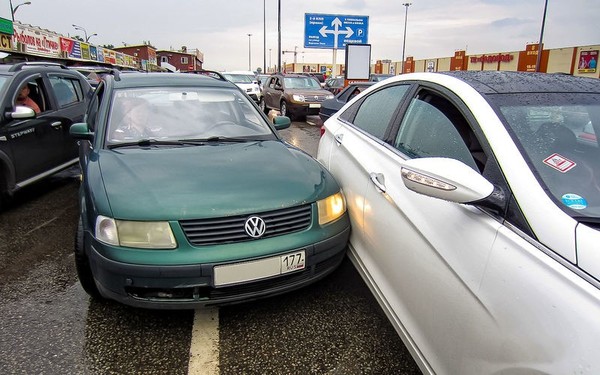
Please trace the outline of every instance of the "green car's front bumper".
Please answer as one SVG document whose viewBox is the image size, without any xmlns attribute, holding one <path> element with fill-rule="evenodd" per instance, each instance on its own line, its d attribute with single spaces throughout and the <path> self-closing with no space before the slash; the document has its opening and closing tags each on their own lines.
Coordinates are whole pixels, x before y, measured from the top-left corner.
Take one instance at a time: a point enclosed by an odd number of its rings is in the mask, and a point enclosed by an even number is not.
<svg viewBox="0 0 600 375">
<path fill-rule="evenodd" d="M 100 292 L 103 296 L 131 306 L 160 309 L 192 309 L 200 306 L 228 304 L 276 295 L 296 289 L 321 279 L 336 269 L 343 259 L 350 231 L 346 214 L 338 223 L 343 229 L 331 237 L 309 245 L 285 250 L 277 254 L 273 254 L 260 258 L 251 258 L 219 263 L 205 263 L 189 265 L 149 265 L 131 264 L 112 260 L 100 254 L 96 247 L 102 247 L 87 232 L 86 236 L 89 246 L 87 250 L 94 278 Z M 214 283 L 214 266 L 259 260 L 304 250 L 306 256 L 304 269 L 284 274 L 228 286 L 216 287 Z"/>
</svg>

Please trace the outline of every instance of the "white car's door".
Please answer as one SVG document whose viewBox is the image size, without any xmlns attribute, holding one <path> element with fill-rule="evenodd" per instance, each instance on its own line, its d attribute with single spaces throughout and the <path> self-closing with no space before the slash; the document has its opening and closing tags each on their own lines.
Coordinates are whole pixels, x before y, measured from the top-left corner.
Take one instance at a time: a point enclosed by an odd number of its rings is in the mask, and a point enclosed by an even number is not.
<svg viewBox="0 0 600 375">
<path fill-rule="evenodd" d="M 348 126 L 346 120 L 335 115 L 325 123 L 325 132 L 320 141 L 317 158 L 322 163 L 332 172 L 342 187 L 347 203 L 348 211 L 352 226 L 351 241 L 361 248 L 358 244 L 363 240 L 363 217 L 364 195 L 370 179 L 368 171 L 372 154 L 369 143 L 380 144 L 391 122 L 404 95 L 411 85 L 398 85 L 388 90 L 373 93 L 366 101 L 363 107 L 368 108 L 368 112 L 363 111 L 359 117 L 354 119 L 354 123 L 362 127 Z"/>
</svg>

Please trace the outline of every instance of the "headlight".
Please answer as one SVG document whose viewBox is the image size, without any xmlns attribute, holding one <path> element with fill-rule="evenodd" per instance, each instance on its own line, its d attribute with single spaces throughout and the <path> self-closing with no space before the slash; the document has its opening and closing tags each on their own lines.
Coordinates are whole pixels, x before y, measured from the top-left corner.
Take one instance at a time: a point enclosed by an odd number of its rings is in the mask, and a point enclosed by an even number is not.
<svg viewBox="0 0 600 375">
<path fill-rule="evenodd" d="M 292 95 L 293 100 L 299 102 L 305 102 L 305 98 L 304 95 L 301 95 L 296 94 Z"/>
<path fill-rule="evenodd" d="M 346 210 L 346 206 L 344 197 L 342 193 L 339 192 L 337 193 L 317 202 L 318 213 L 319 219 L 319 224 L 324 225 L 329 223 L 337 219 L 343 215 Z"/>
<path fill-rule="evenodd" d="M 335 96 L 332 94 L 328 94 L 327 96 L 326 94 L 326 99 L 333 99 Z"/>
<path fill-rule="evenodd" d="M 97 240 L 111 245 L 137 248 L 154 249 L 174 249 L 177 245 L 169 224 L 168 222 L 150 222 L 128 221 L 116 220 L 103 216 L 97 216 L 95 232 Z"/>
</svg>

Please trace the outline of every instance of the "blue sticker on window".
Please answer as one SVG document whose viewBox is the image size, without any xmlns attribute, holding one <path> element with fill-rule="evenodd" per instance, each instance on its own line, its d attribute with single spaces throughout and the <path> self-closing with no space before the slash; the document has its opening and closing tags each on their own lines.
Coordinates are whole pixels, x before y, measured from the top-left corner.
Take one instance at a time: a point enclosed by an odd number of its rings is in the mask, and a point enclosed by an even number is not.
<svg viewBox="0 0 600 375">
<path fill-rule="evenodd" d="M 562 198 L 562 202 L 568 207 L 572 209 L 579 210 L 587 208 L 588 204 L 585 198 L 582 197 L 576 194 L 568 193 L 570 194 L 565 194 L 560 198 Z"/>
</svg>

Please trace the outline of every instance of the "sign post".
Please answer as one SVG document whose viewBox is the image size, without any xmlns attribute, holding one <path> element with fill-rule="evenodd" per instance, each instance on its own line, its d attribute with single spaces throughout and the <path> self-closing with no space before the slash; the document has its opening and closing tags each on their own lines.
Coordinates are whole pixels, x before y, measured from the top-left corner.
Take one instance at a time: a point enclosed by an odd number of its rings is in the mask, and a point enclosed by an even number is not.
<svg viewBox="0 0 600 375">
<path fill-rule="evenodd" d="M 307 14 L 305 16 L 305 33 L 304 48 L 310 48 L 333 49 L 333 55 L 332 74 L 337 73 L 337 67 L 336 60 L 338 48 L 345 48 L 347 44 L 366 44 L 368 41 L 368 16 L 344 15 L 318 14 Z"/>
</svg>

